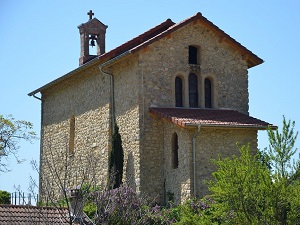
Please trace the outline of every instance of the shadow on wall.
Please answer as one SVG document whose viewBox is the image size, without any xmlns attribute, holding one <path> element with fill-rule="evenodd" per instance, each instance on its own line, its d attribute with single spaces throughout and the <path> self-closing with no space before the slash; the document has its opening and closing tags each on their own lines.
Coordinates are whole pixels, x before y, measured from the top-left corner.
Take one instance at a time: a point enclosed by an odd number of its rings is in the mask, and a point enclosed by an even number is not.
<svg viewBox="0 0 300 225">
<path fill-rule="evenodd" d="M 128 155 L 127 163 L 126 168 L 126 181 L 129 187 L 130 187 L 135 191 L 137 191 L 136 187 L 135 176 L 135 169 L 134 164 L 135 166 L 134 160 L 135 162 L 134 157 L 132 152 L 131 151 Z"/>
</svg>

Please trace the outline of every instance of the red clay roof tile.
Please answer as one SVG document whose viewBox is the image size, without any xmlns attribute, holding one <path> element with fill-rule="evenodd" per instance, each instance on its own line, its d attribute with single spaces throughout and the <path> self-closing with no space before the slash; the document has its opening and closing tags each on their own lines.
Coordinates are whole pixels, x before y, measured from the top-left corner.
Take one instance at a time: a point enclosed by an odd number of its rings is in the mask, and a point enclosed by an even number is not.
<svg viewBox="0 0 300 225">
<path fill-rule="evenodd" d="M 12 225 L 16 224 L 21 225 L 38 224 L 42 225 L 51 223 L 52 224 L 66 225 L 69 224 L 66 219 L 68 214 L 68 210 L 64 208 L 62 209 L 58 209 L 51 207 L 41 207 L 21 205 L 0 205 L 0 225 Z"/>
<path fill-rule="evenodd" d="M 171 19 L 167 19 L 167 20 L 156 26 L 147 31 L 132 39 L 104 54 L 98 57 L 101 58 L 106 58 L 110 59 L 122 54 L 123 53 L 134 48 L 139 45 L 145 42 L 163 32 L 169 28 L 171 26 L 175 24 Z"/>
<path fill-rule="evenodd" d="M 166 36 L 187 24 L 194 21 L 198 21 L 204 26 L 221 38 L 219 39 L 224 41 L 240 52 L 247 61 L 249 68 L 263 63 L 263 60 L 227 34 L 217 26 L 212 23 L 199 12 L 196 14 L 180 22 L 175 24 L 171 19 L 168 19 L 162 23 L 145 32 L 140 35 L 108 52 L 103 54 L 84 64 L 80 67 L 49 83 L 29 93 L 28 95 L 32 96 L 39 92 L 41 92 L 47 88 L 60 82 L 68 78 L 77 72 L 82 70 L 96 62 L 100 59 L 104 62 L 121 55 L 126 52 L 130 51 L 132 53 L 136 52 L 146 47 L 150 44 Z"/>
<path fill-rule="evenodd" d="M 67 208 L 43 207 L 32 206 L 24 205 L 0 205 L 0 225 L 32 225 L 36 224 L 43 225 L 53 224 L 62 225 L 68 225 L 69 221 L 68 216 L 69 216 Z M 91 224 L 86 218 L 82 218 L 83 224 Z M 74 225 L 79 223 L 73 223 Z"/>
<path fill-rule="evenodd" d="M 192 126 L 196 126 L 200 125 L 204 127 L 225 127 L 244 128 L 267 129 L 269 125 L 272 129 L 276 128 L 275 126 L 264 121 L 257 119 L 234 110 L 220 109 L 210 109 L 188 108 L 168 108 L 150 107 L 149 112 L 151 115 L 160 117 L 161 118 L 174 123 L 182 127 L 186 128 Z"/>
</svg>

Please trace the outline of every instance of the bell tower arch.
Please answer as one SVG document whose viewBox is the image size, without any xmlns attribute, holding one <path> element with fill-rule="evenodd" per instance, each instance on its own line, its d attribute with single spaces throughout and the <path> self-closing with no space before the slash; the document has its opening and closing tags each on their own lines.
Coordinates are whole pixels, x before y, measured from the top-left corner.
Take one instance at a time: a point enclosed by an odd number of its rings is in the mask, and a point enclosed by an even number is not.
<svg viewBox="0 0 300 225">
<path fill-rule="evenodd" d="M 79 31 L 80 35 L 80 45 L 81 49 L 80 53 L 79 64 L 80 66 L 97 56 L 101 55 L 105 53 L 105 38 L 106 30 L 108 26 L 105 25 L 96 18 L 92 18 L 94 14 L 91 9 L 87 14 L 89 17 L 89 21 L 78 26 Z M 94 47 L 95 45 L 97 48 L 97 55 L 90 55 L 90 47 Z"/>
</svg>

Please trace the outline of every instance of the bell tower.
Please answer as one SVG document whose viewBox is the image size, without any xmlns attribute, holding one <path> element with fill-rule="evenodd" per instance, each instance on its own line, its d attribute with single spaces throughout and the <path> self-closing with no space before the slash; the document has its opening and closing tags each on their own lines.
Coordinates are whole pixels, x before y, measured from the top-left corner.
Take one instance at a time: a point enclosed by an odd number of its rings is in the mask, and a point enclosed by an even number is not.
<svg viewBox="0 0 300 225">
<path fill-rule="evenodd" d="M 94 14 L 91 9 L 87 14 L 89 17 L 89 21 L 78 26 L 79 31 L 80 35 L 80 41 L 81 49 L 79 61 L 79 66 L 80 66 L 92 59 L 96 57 L 105 53 L 105 38 L 106 30 L 108 26 L 105 25 L 96 18 L 92 18 Z M 97 46 L 97 55 L 90 55 L 89 50 L 90 47 L 95 47 L 93 46 Z"/>
</svg>

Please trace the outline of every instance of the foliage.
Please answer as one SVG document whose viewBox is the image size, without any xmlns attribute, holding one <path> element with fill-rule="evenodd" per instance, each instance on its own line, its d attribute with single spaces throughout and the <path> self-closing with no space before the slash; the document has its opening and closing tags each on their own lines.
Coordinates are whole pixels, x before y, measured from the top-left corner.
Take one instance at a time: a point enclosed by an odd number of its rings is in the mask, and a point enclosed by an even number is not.
<svg viewBox="0 0 300 225">
<path fill-rule="evenodd" d="M 294 132 L 295 121 L 286 121 L 285 117 L 283 117 L 283 125 L 281 133 L 277 130 L 273 131 L 272 129 L 268 129 L 269 145 L 268 154 L 272 163 L 271 165 L 274 170 L 275 175 L 280 177 L 277 178 L 279 179 L 283 178 L 288 179 L 293 174 L 295 173 L 294 166 L 296 166 L 292 162 L 292 158 L 295 154 L 297 152 L 297 148 L 294 147 L 298 134 L 298 132 Z"/>
<path fill-rule="evenodd" d="M 218 201 L 213 200 L 210 196 L 208 196 L 202 199 L 192 199 L 187 201 L 183 204 L 178 206 L 180 210 L 180 216 L 177 223 L 174 224 L 178 225 L 182 225 L 187 224 L 195 225 L 199 224 L 204 225 L 209 225 L 230 224 L 234 224 L 235 217 L 235 213 L 231 210 L 227 212 Z"/>
<path fill-rule="evenodd" d="M 171 191 L 167 193 L 168 202 L 167 207 L 161 207 L 152 200 L 138 195 L 132 188 L 122 185 L 123 161 L 123 153 L 121 137 L 116 126 L 113 138 L 113 149 L 111 153 L 109 162 L 110 182 L 107 188 L 96 186 L 94 171 L 90 168 L 96 168 L 95 161 L 90 161 L 87 165 L 95 165 L 82 169 L 82 174 L 77 176 L 81 178 L 79 188 L 83 196 L 84 206 L 84 212 L 97 224 L 135 225 L 144 224 L 174 224 L 181 225 L 185 224 L 194 225 L 247 224 L 279 224 L 300 224 L 300 198 L 300 172 L 299 161 L 291 162 L 297 150 L 294 146 L 298 133 L 293 131 L 295 123 L 284 119 L 282 133 L 268 129 L 270 144 L 268 151 L 260 151 L 254 154 L 250 150 L 250 145 L 244 146 L 238 146 L 240 154 L 231 158 L 212 160 L 218 166 L 218 170 L 213 173 L 214 181 L 210 181 L 208 185 L 213 194 L 202 199 L 191 199 L 176 207 L 172 202 L 174 195 Z M 67 186 L 71 183 L 78 183 L 78 181 L 71 181 L 71 173 L 79 169 L 74 167 L 70 157 L 65 155 L 65 162 L 60 166 L 56 163 L 54 155 L 50 154 L 48 159 L 43 159 L 48 167 L 51 175 L 57 178 L 57 184 L 63 191 L 62 198 L 54 203 L 69 205 L 68 192 Z M 50 198 L 52 189 L 44 185 L 44 189 Z M 63 156 L 67 151 L 58 154 Z M 90 155 L 86 160 L 93 159 Z M 49 184 L 48 180 L 43 184 Z"/>
<path fill-rule="evenodd" d="M 121 136 L 119 132 L 119 129 L 116 123 L 115 124 L 114 133 L 112 137 L 112 151 L 110 152 L 109 161 L 109 186 L 113 187 L 114 188 L 118 188 L 122 184 L 123 166 L 124 158 L 124 154 L 122 144 Z"/>
<path fill-rule="evenodd" d="M 90 197 L 92 193 L 101 189 L 105 189 L 96 185 L 104 183 L 106 181 L 100 181 L 96 169 L 100 167 L 99 155 L 92 151 L 88 151 L 82 155 L 80 152 L 70 153 L 69 150 L 67 137 L 65 140 L 65 148 L 59 148 L 53 147 L 54 140 L 45 138 L 43 145 L 43 153 L 40 162 L 43 165 L 40 167 L 36 161 L 32 160 L 31 163 L 34 169 L 39 173 L 40 183 L 39 188 L 37 182 L 31 178 L 31 183 L 29 188 L 32 193 L 38 187 L 40 192 L 40 200 L 39 205 L 44 206 L 42 205 L 52 206 L 58 209 L 58 212 L 63 214 L 63 217 L 67 223 L 72 224 L 76 223 L 73 220 L 81 210 L 81 206 L 87 205 L 84 209 L 89 215 L 93 215 L 93 205 L 88 205 L 91 201 Z M 71 192 L 78 191 L 79 195 L 78 199 L 71 197 Z M 68 216 L 65 215 L 65 210 L 60 207 L 68 208 Z M 42 215 L 47 217 L 49 215 Z M 82 162 L 80 163 L 74 163 L 76 162 Z"/>
<path fill-rule="evenodd" d="M 191 224 L 189 225 L 198 224 L 212 225 L 227 224 L 235 224 L 235 214 L 232 210 L 226 211 L 219 202 L 215 201 L 211 197 L 206 197 L 202 199 L 192 199 L 185 202 L 184 204 L 168 208 L 157 205 L 149 199 L 140 197 L 131 187 L 122 186 L 115 189 L 104 191 L 104 190 L 93 193 L 91 199 L 94 199 L 93 204 L 89 204 L 88 207 L 92 206 L 92 209 L 97 209 L 97 212 L 93 212 L 89 215 L 94 216 L 94 220 L 96 224 L 138 225 L 142 224 L 159 225 L 177 224 L 180 225 Z"/>
<path fill-rule="evenodd" d="M 90 218 L 95 218 L 96 216 L 97 211 L 97 207 L 95 203 L 94 204 L 94 199 L 92 198 L 94 195 L 93 193 L 100 191 L 100 186 L 96 185 L 91 185 L 87 183 L 85 183 L 80 187 L 83 196 L 84 196 L 86 200 L 85 199 L 83 210 L 86 215 Z"/>
<path fill-rule="evenodd" d="M 299 174 L 299 158 L 294 157 L 298 149 L 294 147 L 299 132 L 294 132 L 295 121 L 290 120 L 286 121 L 285 117 L 283 115 L 283 122 L 282 131 L 274 130 L 268 129 L 269 145 L 268 151 L 267 153 L 269 157 L 271 163 L 272 171 L 272 178 L 274 182 L 274 186 L 276 187 L 276 195 L 274 199 L 275 208 L 276 214 L 276 219 L 282 224 L 286 224 L 290 221 L 296 222 L 295 220 L 292 220 L 289 218 L 294 217 L 293 214 L 294 208 L 299 209 L 300 203 L 295 197 L 294 193 L 298 193 L 299 186 L 299 182 L 296 182 Z M 296 219 L 299 224 L 300 219 Z"/>
<path fill-rule="evenodd" d="M 97 216 L 95 219 L 96 224 L 132 225 L 145 224 L 171 224 L 171 222 L 164 212 L 162 208 L 146 198 L 139 197 L 135 191 L 129 187 L 123 186 L 110 190 L 106 190 L 95 192 L 93 198 L 95 202 L 94 203 L 97 207 Z"/>
<path fill-rule="evenodd" d="M 233 155 L 232 159 L 228 158 L 215 160 L 213 162 L 220 168 L 215 172 L 213 174 L 215 181 L 210 182 L 210 190 L 212 191 L 215 198 L 222 199 L 224 208 L 228 210 L 233 210 L 237 215 L 239 222 L 245 224 L 269 224 L 269 217 L 273 221 L 274 214 L 270 211 L 271 199 L 269 196 L 273 192 L 272 187 L 273 185 L 269 169 L 258 160 L 258 155 L 254 155 L 250 154 L 250 146 L 239 146 L 240 153 L 239 157 Z"/>
<path fill-rule="evenodd" d="M 83 210 L 86 215 L 90 218 L 94 218 L 96 217 L 97 207 L 94 203 L 91 202 L 87 202 L 84 206 Z"/>
<path fill-rule="evenodd" d="M 12 203 L 10 201 L 10 194 L 9 192 L 0 190 L 0 204 L 8 204 Z"/>
<path fill-rule="evenodd" d="M 294 122 L 288 121 L 288 123 L 284 117 L 282 133 L 268 129 L 270 145 L 267 153 L 266 151 L 256 154 L 250 154 L 250 146 L 239 146 L 240 153 L 240 157 L 234 156 L 231 158 L 220 159 L 212 161 L 218 166 L 218 170 L 213 174 L 215 180 L 209 183 L 210 189 L 213 193 L 213 197 L 222 200 L 221 206 L 227 211 L 234 210 L 237 224 L 300 224 L 300 215 L 299 217 L 300 202 L 298 198 L 300 192 L 299 173 L 299 161 L 291 163 L 297 150 L 294 146 L 298 133 L 294 133 Z"/>
<path fill-rule="evenodd" d="M 22 161 L 23 160 L 19 159 L 17 155 L 19 147 L 18 145 L 20 140 L 25 140 L 30 142 L 34 139 L 36 138 L 36 133 L 32 131 L 33 127 L 32 123 L 22 120 L 17 120 L 10 115 L 6 117 L 0 115 L 0 172 L 5 172 L 9 171 L 7 161 L 3 163 L 2 159 L 4 158 L 8 159 L 10 155 L 14 156 L 18 163 L 21 163 Z"/>
</svg>

